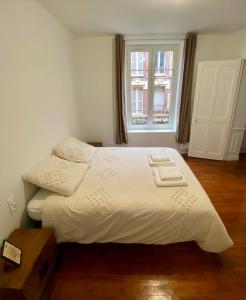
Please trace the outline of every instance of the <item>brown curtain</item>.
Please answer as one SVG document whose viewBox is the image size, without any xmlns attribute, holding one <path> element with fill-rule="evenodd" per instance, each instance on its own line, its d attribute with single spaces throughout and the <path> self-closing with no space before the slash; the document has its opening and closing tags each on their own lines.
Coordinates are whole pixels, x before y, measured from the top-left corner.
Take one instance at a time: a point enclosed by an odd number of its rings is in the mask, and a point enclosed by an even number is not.
<svg viewBox="0 0 246 300">
<path fill-rule="evenodd" d="M 188 33 L 186 36 L 184 48 L 184 57 L 185 57 L 184 61 L 183 78 L 182 86 L 181 99 L 179 119 L 177 142 L 181 144 L 185 144 L 185 143 L 189 142 L 190 135 L 191 117 L 191 105 L 192 83 L 193 77 L 194 63 L 196 47 L 197 35 L 194 33 Z"/>
<path fill-rule="evenodd" d="M 126 143 L 127 145 L 128 139 L 126 125 L 126 121 L 125 98 L 125 94 L 124 73 L 125 51 L 125 42 L 123 36 L 119 34 L 118 33 L 115 37 L 115 48 L 116 70 L 116 90 L 117 118 L 116 122 L 117 126 L 116 131 L 116 142 L 117 144 L 121 144 Z"/>
</svg>

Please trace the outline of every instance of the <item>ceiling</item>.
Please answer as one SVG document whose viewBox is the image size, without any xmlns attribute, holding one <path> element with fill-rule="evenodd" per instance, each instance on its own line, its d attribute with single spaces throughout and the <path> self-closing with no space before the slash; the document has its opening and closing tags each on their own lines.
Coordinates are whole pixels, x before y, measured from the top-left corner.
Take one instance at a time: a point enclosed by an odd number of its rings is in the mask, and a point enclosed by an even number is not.
<svg viewBox="0 0 246 300">
<path fill-rule="evenodd" d="M 59 20 L 71 30 L 79 35 L 109 35 L 117 33 L 128 34 L 169 34 L 184 33 L 190 31 L 196 31 L 200 33 L 231 33 L 241 28 L 246 27 L 246 0 L 36 0 L 54 15 Z"/>
</svg>

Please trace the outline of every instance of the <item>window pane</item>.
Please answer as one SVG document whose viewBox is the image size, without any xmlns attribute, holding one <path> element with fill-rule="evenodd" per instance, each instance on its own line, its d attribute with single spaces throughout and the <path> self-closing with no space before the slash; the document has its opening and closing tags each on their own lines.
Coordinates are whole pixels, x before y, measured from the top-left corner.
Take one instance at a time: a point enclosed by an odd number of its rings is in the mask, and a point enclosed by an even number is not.
<svg viewBox="0 0 246 300">
<path fill-rule="evenodd" d="M 132 53 L 131 51 L 131 76 L 143 76 L 144 74 L 144 69 L 148 69 L 148 59 L 146 62 L 146 54 L 148 54 L 148 52 L 137 51 L 133 51 Z"/>
<path fill-rule="evenodd" d="M 156 76 L 161 75 L 167 77 L 172 77 L 173 63 L 173 51 L 169 51 L 159 50 L 161 51 L 156 51 L 155 56 L 155 74 Z"/>
<path fill-rule="evenodd" d="M 169 124 L 169 118 L 170 106 L 172 91 L 173 67 L 173 51 L 156 51 L 155 56 L 155 67 L 154 88 L 153 111 L 153 118 L 152 120 L 153 124 Z"/>
<path fill-rule="evenodd" d="M 148 82 L 149 74 L 149 52 L 145 51 L 133 51 L 130 56 L 131 62 L 130 64 L 131 68 L 130 72 L 131 76 L 131 125 L 143 125 L 148 123 L 148 99 L 149 91 L 148 93 L 149 86 Z"/>
</svg>

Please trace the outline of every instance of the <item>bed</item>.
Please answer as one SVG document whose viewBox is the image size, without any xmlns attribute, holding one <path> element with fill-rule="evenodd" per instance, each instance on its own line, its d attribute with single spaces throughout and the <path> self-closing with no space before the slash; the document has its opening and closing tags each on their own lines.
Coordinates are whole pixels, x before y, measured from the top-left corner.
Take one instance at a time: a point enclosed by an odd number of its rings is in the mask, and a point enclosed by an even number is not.
<svg viewBox="0 0 246 300">
<path fill-rule="evenodd" d="M 182 157 L 176 150 L 169 148 L 159 148 L 167 151 L 184 175 L 188 185 L 184 187 L 157 187 L 154 180 L 153 171 L 149 164 L 147 157 L 152 148 L 103 147 L 97 149 L 84 178 L 74 193 L 70 197 L 62 196 L 56 193 L 41 189 L 28 204 L 28 212 L 33 219 L 42 220 L 42 227 L 53 228 L 58 243 L 65 242 L 92 243 L 105 243 L 109 242 L 120 243 L 166 244 L 180 242 L 195 241 L 202 250 L 218 253 L 223 251 L 233 244 L 221 220 L 213 206 L 208 196 Z"/>
</svg>

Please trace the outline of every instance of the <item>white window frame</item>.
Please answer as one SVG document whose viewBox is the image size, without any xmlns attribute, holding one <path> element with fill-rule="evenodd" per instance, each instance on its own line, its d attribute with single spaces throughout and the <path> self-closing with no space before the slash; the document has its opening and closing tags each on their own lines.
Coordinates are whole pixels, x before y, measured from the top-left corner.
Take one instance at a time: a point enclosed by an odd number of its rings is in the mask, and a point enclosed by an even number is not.
<svg viewBox="0 0 246 300">
<path fill-rule="evenodd" d="M 171 41 L 138 41 L 130 40 L 126 42 L 126 53 L 125 60 L 126 70 L 125 75 L 126 93 L 126 97 L 127 131 L 175 131 L 176 127 L 177 113 L 179 105 L 180 93 L 181 88 L 182 66 L 183 52 L 182 54 L 183 46 L 183 40 Z M 174 51 L 173 64 L 173 77 L 172 86 L 173 86 L 169 116 L 170 121 L 169 124 L 152 124 L 152 120 L 153 114 L 152 112 L 154 95 L 154 80 L 155 72 L 154 59 L 155 51 L 159 51 Z M 148 124 L 134 125 L 131 122 L 132 111 L 131 98 L 131 86 L 130 82 L 131 76 L 131 63 L 129 58 L 130 54 L 133 50 L 138 51 L 149 51 L 149 81 L 153 84 L 149 84 L 148 103 Z"/>
</svg>

